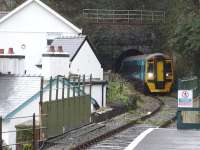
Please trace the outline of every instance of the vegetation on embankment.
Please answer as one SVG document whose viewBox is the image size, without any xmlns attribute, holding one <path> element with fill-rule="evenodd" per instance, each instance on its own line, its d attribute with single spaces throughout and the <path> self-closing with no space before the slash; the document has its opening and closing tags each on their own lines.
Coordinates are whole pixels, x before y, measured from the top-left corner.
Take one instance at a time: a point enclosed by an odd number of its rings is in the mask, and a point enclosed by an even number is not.
<svg viewBox="0 0 200 150">
<path fill-rule="evenodd" d="M 107 102 L 110 103 L 120 104 L 131 109 L 136 108 L 137 106 L 138 101 L 140 100 L 140 95 L 139 97 L 137 93 L 136 95 L 136 92 L 133 86 L 130 82 L 128 82 L 118 74 L 111 74 L 110 80 L 108 85 L 107 98 Z"/>
</svg>

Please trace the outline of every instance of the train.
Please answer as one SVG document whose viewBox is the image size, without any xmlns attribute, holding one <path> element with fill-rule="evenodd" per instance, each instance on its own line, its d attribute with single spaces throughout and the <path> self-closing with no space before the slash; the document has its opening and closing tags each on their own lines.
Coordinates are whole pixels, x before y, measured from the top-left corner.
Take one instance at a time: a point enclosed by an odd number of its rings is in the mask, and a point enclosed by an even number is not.
<svg viewBox="0 0 200 150">
<path fill-rule="evenodd" d="M 165 54 L 161 53 L 154 53 L 152 54 L 145 54 L 133 56 L 129 56 L 123 59 L 121 63 L 120 69 L 120 73 L 124 76 L 129 79 L 132 79 L 137 81 L 144 91 L 146 93 L 168 93 L 171 91 L 174 81 L 173 59 L 169 56 Z"/>
</svg>

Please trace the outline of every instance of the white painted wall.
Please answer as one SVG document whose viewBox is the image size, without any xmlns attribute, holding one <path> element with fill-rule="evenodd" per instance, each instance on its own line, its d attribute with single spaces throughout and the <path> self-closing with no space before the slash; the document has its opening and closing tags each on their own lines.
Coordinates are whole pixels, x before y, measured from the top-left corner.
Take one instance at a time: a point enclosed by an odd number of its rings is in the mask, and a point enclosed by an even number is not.
<svg viewBox="0 0 200 150">
<path fill-rule="evenodd" d="M 0 73 L 7 74 L 8 74 L 9 71 L 12 74 L 23 75 L 25 70 L 24 63 L 24 58 L 12 58 L 13 56 L 17 56 L 15 55 L 8 55 L 7 54 L 8 58 L 2 58 L 1 56 L 6 56 L 4 55 L 0 55 L 0 69 Z"/>
<path fill-rule="evenodd" d="M 44 53 L 44 54 L 42 58 L 42 77 L 43 75 L 45 79 L 49 79 L 52 75 L 53 78 L 59 75 L 65 76 L 64 75 L 66 76 L 64 77 L 68 77 L 69 73 L 69 54 L 65 53 Z M 44 56 L 46 54 L 53 54 L 54 56 L 55 57 L 51 56 Z M 63 55 L 68 55 L 68 57 L 62 56 L 58 56 L 60 57 L 56 56 L 60 54 Z"/>
<path fill-rule="evenodd" d="M 9 47 L 10 47 L 14 49 L 14 53 L 17 54 L 21 54 L 25 55 L 25 69 L 27 72 L 27 74 L 41 74 L 41 69 L 37 68 L 35 65 L 40 61 L 42 53 L 46 51 L 47 49 L 47 34 L 45 33 L 14 33 L 8 32 L 10 33 L 4 32 L 0 32 L 0 48 L 1 48 L 5 49 L 6 53 L 5 51 L 6 54 Z M 22 48 L 23 43 L 25 45 L 25 49 Z"/>
<path fill-rule="evenodd" d="M 93 76 L 93 78 L 101 78 L 99 79 L 103 80 L 103 68 L 102 68 L 100 63 L 92 50 L 88 42 L 86 41 L 83 45 L 82 47 L 74 59 L 71 63 L 70 68 L 70 72 L 73 73 L 83 75 L 89 76 L 91 73 Z"/>
<path fill-rule="evenodd" d="M 35 99 L 35 100 L 25 107 L 14 116 L 12 117 L 18 117 L 31 116 L 32 116 L 34 112 L 37 115 L 39 115 L 39 98 Z M 32 119 L 31 117 L 30 118 L 14 119 L 13 119 L 8 122 L 3 121 L 3 131 L 16 131 L 16 130 L 15 126 L 24 122 Z M 102 85 L 93 85 L 92 88 L 92 97 L 97 100 L 98 104 L 102 107 Z M 3 136 L 4 141 L 8 144 L 12 144 L 16 143 L 16 133 L 14 132 L 10 133 L 4 133 Z M 52 88 L 52 100 L 55 100 L 56 98 L 56 85 L 53 85 Z M 46 90 L 43 96 L 45 102 L 49 100 L 49 90 Z M 59 91 L 58 98 L 61 99 L 62 97 L 62 84 L 63 83 L 59 82 Z M 104 87 L 104 108 L 106 105 L 106 84 Z M 86 86 L 85 88 L 85 92 L 89 94 L 89 86 Z M 65 86 L 65 99 L 67 96 L 67 86 Z M 73 95 L 73 92 L 71 88 L 70 93 L 70 97 L 74 96 Z M 91 112 L 95 112 L 95 110 L 91 104 Z M 15 146 L 12 146 L 13 150 L 15 150 Z M 35 118 L 38 120 L 38 117 Z M 76 95 L 77 97 L 77 94 Z"/>
<path fill-rule="evenodd" d="M 19 117 L 32 116 L 34 112 L 37 115 L 39 115 L 39 98 L 38 98 L 20 111 L 14 116 L 13 117 L 13 118 L 15 117 Z M 16 131 L 16 130 L 15 126 L 23 123 L 24 122 L 31 120 L 32 120 L 32 117 L 29 117 L 29 118 L 12 119 L 7 122 L 4 121 L 3 123 L 3 127 L 2 128 L 3 132 L 6 131 Z M 12 132 L 10 133 L 5 133 L 1 136 L 3 136 L 3 140 L 8 144 L 15 144 L 16 142 L 16 132 Z M 12 150 L 15 150 L 15 146 L 14 145 L 10 147 L 12 147 Z M 36 120 L 38 120 L 38 117 L 36 117 Z"/>
<path fill-rule="evenodd" d="M 20 33 L 28 32 L 32 32 L 36 33 L 40 32 L 44 33 L 45 32 L 67 32 L 68 34 L 77 35 L 78 33 L 59 19 L 42 7 L 37 3 L 34 2 L 25 7 L 20 11 L 19 11 L 15 14 L 0 24 L 0 32 L 22 32 Z"/>
<path fill-rule="evenodd" d="M 62 36 L 77 36 L 79 33 L 73 29 L 68 25 L 48 11 L 41 6 L 37 3 L 33 1 L 33 2 L 2 22 L 0 24 L 0 48 L 4 48 L 7 53 L 8 48 L 14 48 L 15 54 L 25 54 L 25 69 L 27 70 L 27 74 L 41 74 L 41 69 L 37 68 L 35 65 L 40 61 L 42 53 L 47 52 L 47 39 L 55 38 Z M 22 45 L 25 45 L 25 49 L 22 48 Z"/>
</svg>

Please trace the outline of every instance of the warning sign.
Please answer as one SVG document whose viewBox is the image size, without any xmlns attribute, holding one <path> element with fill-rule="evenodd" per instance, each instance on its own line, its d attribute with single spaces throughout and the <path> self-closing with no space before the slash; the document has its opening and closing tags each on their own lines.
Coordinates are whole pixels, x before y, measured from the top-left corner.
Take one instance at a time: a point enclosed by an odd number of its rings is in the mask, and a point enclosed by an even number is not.
<svg viewBox="0 0 200 150">
<path fill-rule="evenodd" d="M 193 107 L 193 91 L 191 90 L 179 90 L 178 93 L 178 107 Z"/>
</svg>

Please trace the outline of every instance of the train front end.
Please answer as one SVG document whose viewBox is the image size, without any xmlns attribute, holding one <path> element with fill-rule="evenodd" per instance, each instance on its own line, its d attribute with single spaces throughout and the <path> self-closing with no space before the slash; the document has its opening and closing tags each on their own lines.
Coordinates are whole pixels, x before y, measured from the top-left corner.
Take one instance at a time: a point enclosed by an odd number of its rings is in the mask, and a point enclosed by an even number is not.
<svg viewBox="0 0 200 150">
<path fill-rule="evenodd" d="M 145 75 L 145 84 L 148 89 L 151 93 L 166 93 L 170 92 L 173 85 L 174 80 L 173 67 L 173 60 L 168 56 L 163 54 L 157 53 L 159 54 L 154 54 L 150 55 L 146 58 Z"/>
</svg>

